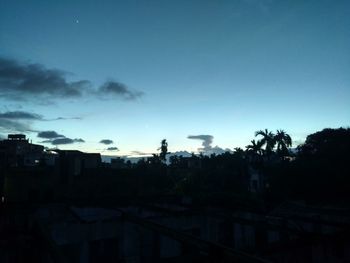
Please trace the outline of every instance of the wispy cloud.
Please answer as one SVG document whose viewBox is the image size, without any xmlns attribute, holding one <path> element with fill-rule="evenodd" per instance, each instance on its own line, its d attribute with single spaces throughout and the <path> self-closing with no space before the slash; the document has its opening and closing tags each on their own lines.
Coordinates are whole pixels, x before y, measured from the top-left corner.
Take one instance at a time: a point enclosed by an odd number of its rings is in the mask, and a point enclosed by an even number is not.
<svg viewBox="0 0 350 263">
<path fill-rule="evenodd" d="M 0 130 L 6 133 L 7 132 L 29 132 L 33 131 L 29 123 L 25 122 L 15 121 L 17 120 L 5 119 L 1 119 L 0 117 Z"/>
<path fill-rule="evenodd" d="M 0 112 L 0 119 L 7 119 L 22 120 L 26 120 L 45 121 L 50 121 L 69 120 L 80 120 L 83 118 L 81 117 L 58 117 L 50 119 L 44 118 L 42 115 L 30 112 L 22 111 L 9 111 L 5 112 Z"/>
<path fill-rule="evenodd" d="M 74 119 L 74 120 L 78 120 L 82 119 L 78 117 L 69 118 L 63 117 L 59 117 L 51 119 L 47 119 L 42 115 L 30 112 L 24 111 L 7 111 L 5 112 L 0 112 L 0 130 L 3 130 L 9 132 L 29 132 L 36 131 L 31 128 L 32 127 L 32 123 L 36 121 L 54 121 Z"/>
<path fill-rule="evenodd" d="M 148 153 L 140 151 L 134 150 L 136 151 L 132 151 L 130 152 L 130 156 L 151 156 L 152 154 L 153 153 Z"/>
<path fill-rule="evenodd" d="M 34 121 L 38 120 L 42 120 L 43 118 L 41 115 L 22 111 L 6 111 L 8 112 L 4 112 L 0 113 L 0 130 L 4 132 L 29 132 L 33 131 L 31 127 L 31 122 Z"/>
<path fill-rule="evenodd" d="M 80 117 L 56 117 L 58 118 L 48 119 L 44 119 L 47 121 L 53 121 L 68 120 L 81 120 L 84 118 Z"/>
<path fill-rule="evenodd" d="M 107 81 L 99 88 L 98 93 L 101 95 L 114 96 L 121 97 L 128 100 L 134 100 L 142 96 L 144 92 L 134 91 L 132 90 L 128 87 L 122 83 L 114 81 Z"/>
<path fill-rule="evenodd" d="M 105 150 L 110 151 L 118 151 L 120 150 L 116 147 L 109 147 Z"/>
<path fill-rule="evenodd" d="M 22 111 L 8 111 L 6 112 L 0 113 L 0 119 L 15 119 L 36 120 L 43 120 L 43 116 L 38 114 Z"/>
</svg>

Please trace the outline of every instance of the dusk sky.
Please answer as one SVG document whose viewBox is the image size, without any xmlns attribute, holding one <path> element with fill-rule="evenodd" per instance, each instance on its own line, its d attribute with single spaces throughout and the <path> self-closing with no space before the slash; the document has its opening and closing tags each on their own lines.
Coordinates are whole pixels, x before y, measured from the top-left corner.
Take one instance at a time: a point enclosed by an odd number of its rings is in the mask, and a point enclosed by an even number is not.
<svg viewBox="0 0 350 263">
<path fill-rule="evenodd" d="M 63 149 L 74 149 L 111 155 L 133 155 L 137 152 L 156 152 L 161 140 L 166 138 L 171 152 L 186 150 L 190 152 L 202 147 L 243 148 L 254 138 L 254 131 L 262 129 L 283 129 L 290 134 L 296 144 L 301 143 L 307 135 L 327 127 L 349 127 L 350 119 L 350 1 L 324 0 L 263 0 L 135 1 L 94 1 L 0 0 L 0 134 L 3 138 L 9 133 L 24 133 L 35 143 Z"/>
</svg>

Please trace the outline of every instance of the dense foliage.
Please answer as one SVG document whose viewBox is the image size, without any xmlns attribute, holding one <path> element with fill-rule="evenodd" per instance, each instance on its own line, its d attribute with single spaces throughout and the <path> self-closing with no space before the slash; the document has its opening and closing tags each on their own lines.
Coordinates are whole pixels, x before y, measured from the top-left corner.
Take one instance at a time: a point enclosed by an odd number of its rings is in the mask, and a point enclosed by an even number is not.
<svg viewBox="0 0 350 263">
<path fill-rule="evenodd" d="M 163 175 L 168 177 L 172 184 L 167 184 L 169 192 L 203 198 L 211 202 L 218 196 L 222 197 L 227 202 L 227 198 L 248 197 L 263 200 L 269 203 L 277 203 L 287 200 L 304 200 L 308 202 L 340 202 L 350 200 L 350 156 L 349 152 L 350 146 L 350 129 L 341 128 L 337 129 L 326 129 L 309 135 L 306 139 L 305 143 L 297 147 L 294 151 L 289 150 L 293 143 L 291 138 L 284 130 L 277 130 L 276 135 L 267 129 L 256 132 L 256 136 L 261 140 L 252 140 L 245 150 L 237 148 L 232 152 L 228 152 L 224 154 L 207 156 L 201 154 L 190 157 L 170 156 L 168 167 L 156 154 L 146 162 L 142 160 L 137 166 L 143 165 L 143 171 L 157 167 L 163 167 Z M 252 193 L 250 188 L 252 172 L 261 174 L 264 179 L 264 186 L 261 191 Z"/>
</svg>

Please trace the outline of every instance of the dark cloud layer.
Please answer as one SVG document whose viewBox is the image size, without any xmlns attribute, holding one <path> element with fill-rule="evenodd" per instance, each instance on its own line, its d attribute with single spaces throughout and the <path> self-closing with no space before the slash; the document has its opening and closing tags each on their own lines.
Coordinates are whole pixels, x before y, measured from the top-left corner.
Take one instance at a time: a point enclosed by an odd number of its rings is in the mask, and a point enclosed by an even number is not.
<svg viewBox="0 0 350 263">
<path fill-rule="evenodd" d="M 0 130 L 4 130 L 8 132 L 23 132 L 34 131 L 31 127 L 32 122 L 35 121 L 50 121 L 67 120 L 72 119 L 76 120 L 77 119 L 82 119 L 78 117 L 67 118 L 65 117 L 59 117 L 51 119 L 47 119 L 42 116 L 42 115 L 30 112 L 22 111 L 7 111 L 5 112 L 0 112 Z"/>
<path fill-rule="evenodd" d="M 131 151 L 130 155 L 132 156 L 136 155 L 139 156 L 137 155 L 142 156 L 148 156 L 152 155 L 152 153 L 148 153 L 140 151 L 134 150 L 136 151 Z"/>
<path fill-rule="evenodd" d="M 70 144 L 77 143 L 75 142 L 81 143 L 86 142 L 83 139 L 79 138 L 74 139 L 63 137 L 65 138 L 60 138 L 54 139 L 50 141 L 47 142 L 49 142 L 53 145 L 57 145 Z"/>
<path fill-rule="evenodd" d="M 128 100 L 134 100 L 143 95 L 143 93 L 142 92 L 134 91 L 130 90 L 127 86 L 122 83 L 114 81 L 107 81 L 99 88 L 98 92 L 102 95 L 110 95 L 122 97 Z"/>
<path fill-rule="evenodd" d="M 104 139 L 99 142 L 99 143 L 107 145 L 113 144 L 113 140 L 108 139 Z"/>
<path fill-rule="evenodd" d="M 106 82 L 98 88 L 93 89 L 90 80 L 69 81 L 67 78 L 68 73 L 64 71 L 56 69 L 49 69 L 40 64 L 30 63 L 21 63 L 15 60 L 0 57 L 0 96 L 14 100 L 34 100 L 40 98 L 45 98 L 49 101 L 61 98 L 61 99 L 74 98 L 85 96 L 95 96 L 98 98 L 105 98 L 116 97 L 128 100 L 133 100 L 143 95 L 142 92 L 132 90 L 124 84 L 116 81 L 108 81 Z"/>
<path fill-rule="evenodd" d="M 50 119 L 47 119 L 42 116 L 42 115 L 34 113 L 23 111 L 8 111 L 6 112 L 0 113 L 0 119 L 5 119 L 22 120 L 26 120 L 45 121 L 49 121 L 68 120 L 80 120 L 83 118 L 79 117 L 58 117 Z"/>
<path fill-rule="evenodd" d="M 7 111 L 9 112 L 4 112 L 0 113 L 0 130 L 7 132 L 25 132 L 32 131 L 30 124 L 30 121 L 37 120 L 42 120 L 43 117 L 40 115 L 32 113 L 21 111 Z"/>
<path fill-rule="evenodd" d="M 78 143 L 83 143 L 85 142 L 83 139 L 79 138 L 72 139 L 65 136 L 56 132 L 57 131 L 40 131 L 42 132 L 38 132 L 37 137 L 46 139 L 48 140 L 41 141 L 41 143 L 45 143 L 55 145 L 69 144 Z"/>
<path fill-rule="evenodd" d="M 38 133 L 37 137 L 42 138 L 48 139 L 52 139 L 57 138 L 64 137 L 66 136 L 56 133 L 58 132 L 52 131 L 43 131 Z"/>
<path fill-rule="evenodd" d="M 66 120 L 81 120 L 84 118 L 80 117 L 56 117 L 58 118 L 48 119 L 46 120 L 51 121 Z"/>
<path fill-rule="evenodd" d="M 43 116 L 38 114 L 22 111 L 10 111 L 6 112 L 0 113 L 0 119 L 17 119 L 34 120 L 43 120 Z"/>
<path fill-rule="evenodd" d="M 21 122 L 13 120 L 5 119 L 1 119 L 0 117 L 0 130 L 2 130 L 6 132 L 24 132 L 33 131 L 28 123 Z"/>
<path fill-rule="evenodd" d="M 67 73 L 63 71 L 55 69 L 48 69 L 39 64 L 22 64 L 14 60 L 8 59 L 0 58 L 0 94 L 9 98 L 25 100 L 32 98 L 33 95 L 38 96 L 49 96 L 65 98 L 78 97 L 82 96 L 83 92 L 90 86 L 90 82 L 86 80 L 81 80 L 72 82 L 67 80 L 66 77 Z"/>
<path fill-rule="evenodd" d="M 108 147 L 107 150 L 110 151 L 118 151 L 120 150 L 116 147 Z"/>
</svg>

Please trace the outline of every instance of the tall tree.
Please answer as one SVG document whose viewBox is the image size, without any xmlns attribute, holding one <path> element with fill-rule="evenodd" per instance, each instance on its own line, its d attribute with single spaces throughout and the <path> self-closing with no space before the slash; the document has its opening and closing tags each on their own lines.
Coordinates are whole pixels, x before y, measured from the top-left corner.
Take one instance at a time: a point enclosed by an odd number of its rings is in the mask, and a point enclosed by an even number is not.
<svg viewBox="0 0 350 263">
<path fill-rule="evenodd" d="M 168 144 L 166 140 L 167 139 L 163 139 L 161 142 L 161 147 L 159 148 L 161 152 L 160 151 L 160 156 L 159 156 L 161 160 L 165 162 L 166 160 L 166 156 L 168 153 Z"/>
<path fill-rule="evenodd" d="M 288 155 L 289 152 L 287 148 L 292 146 L 292 140 L 289 134 L 288 134 L 283 130 L 277 130 L 277 132 L 274 138 L 277 145 L 277 152 L 280 156 L 284 156 Z"/>
<path fill-rule="evenodd" d="M 250 162 L 255 166 L 259 166 L 261 164 L 262 160 L 262 153 L 263 155 L 262 145 L 263 145 L 261 141 L 255 141 L 254 138 L 251 142 L 251 144 L 246 146 L 247 151 Z"/>
<path fill-rule="evenodd" d="M 265 146 L 265 151 L 267 155 L 270 155 L 272 152 L 276 143 L 275 139 L 275 135 L 271 132 L 266 129 L 264 130 L 262 130 L 256 131 L 255 136 L 262 136 L 262 139 L 260 140 L 263 146 Z"/>
<path fill-rule="evenodd" d="M 251 140 L 251 144 L 246 146 L 247 151 L 256 155 L 261 155 L 262 153 L 262 149 L 263 143 L 260 141 Z"/>
</svg>

